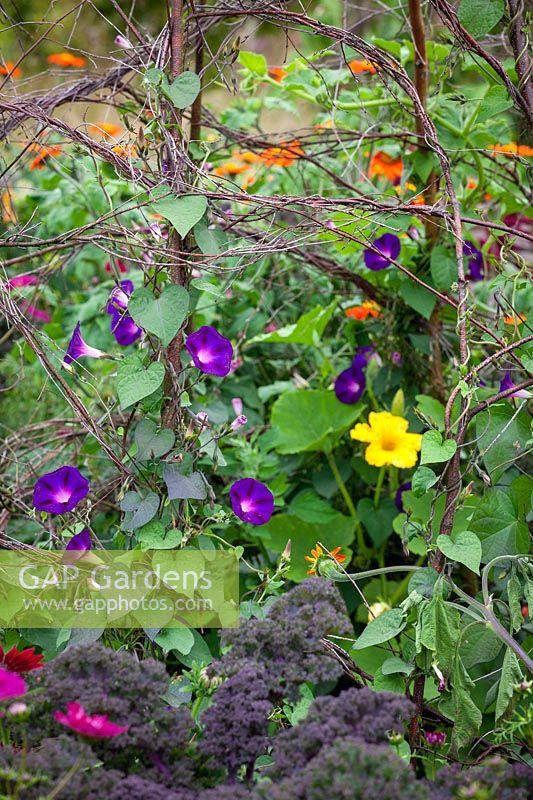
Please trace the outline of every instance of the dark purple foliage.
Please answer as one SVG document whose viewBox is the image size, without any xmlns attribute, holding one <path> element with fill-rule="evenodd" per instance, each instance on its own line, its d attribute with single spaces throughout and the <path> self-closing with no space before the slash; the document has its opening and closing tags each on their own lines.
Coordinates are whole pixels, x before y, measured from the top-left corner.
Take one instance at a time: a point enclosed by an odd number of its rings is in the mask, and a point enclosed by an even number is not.
<svg viewBox="0 0 533 800">
<path fill-rule="evenodd" d="M 244 478 L 231 485 L 229 492 L 232 509 L 236 516 L 243 521 L 257 526 L 262 525 L 268 522 L 273 514 L 274 506 L 274 496 L 267 486 L 259 481 L 251 478 Z"/>
<path fill-rule="evenodd" d="M 298 773 L 272 785 L 267 782 L 259 784 L 252 795 L 253 800 L 430 800 L 431 795 L 427 786 L 417 780 L 409 765 L 397 757 L 389 746 L 367 745 L 356 738 L 346 737 L 329 744 Z"/>
<path fill-rule="evenodd" d="M 226 767 L 230 779 L 235 778 L 240 767 L 252 768 L 256 758 L 265 751 L 268 743 L 268 716 L 273 707 L 268 698 L 268 687 L 258 666 L 249 663 L 227 680 L 217 691 L 212 704 L 202 713 L 203 738 L 200 744 L 200 754 L 212 759 L 212 766 Z"/>
<path fill-rule="evenodd" d="M 314 577 L 304 581 L 274 602 L 265 619 L 251 619 L 243 622 L 238 629 L 223 630 L 221 636 L 223 646 L 232 645 L 231 649 L 211 670 L 222 675 L 233 675 L 252 660 L 260 667 L 264 678 L 269 686 L 271 698 L 278 700 L 284 696 L 293 700 L 298 697 L 298 686 L 307 681 L 313 684 L 328 681 L 335 681 L 340 677 L 341 671 L 337 663 L 326 655 L 320 639 L 328 634 L 353 635 L 353 629 L 347 616 L 344 602 L 335 586 L 322 578 Z"/>
<path fill-rule="evenodd" d="M 168 689 L 168 678 L 164 665 L 152 659 L 138 660 L 126 651 L 117 652 L 95 642 L 90 648 L 70 647 L 43 667 L 35 681 L 39 690 L 32 702 L 28 735 L 33 743 L 37 737 L 57 735 L 62 727 L 53 719 L 53 713 L 69 702 L 80 702 L 89 714 L 106 714 L 111 720 L 123 722 L 128 725 L 128 731 L 114 738 L 95 743 L 91 746 L 107 767 L 119 769 L 125 772 L 137 771 L 155 781 L 174 786 L 187 785 L 191 777 L 189 760 L 184 754 L 191 733 L 192 721 L 188 710 L 184 707 L 172 708 L 162 698 Z"/>
<path fill-rule="evenodd" d="M 86 497 L 89 492 L 89 482 L 76 467 L 65 465 L 38 478 L 34 488 L 33 505 L 35 509 L 54 514 L 60 514 L 72 511 L 80 501 Z"/>
<path fill-rule="evenodd" d="M 195 367 L 205 373 L 223 377 L 230 373 L 233 354 L 233 348 L 229 339 L 223 336 L 212 326 L 202 326 L 187 337 L 186 348 L 190 354 Z"/>
<path fill-rule="evenodd" d="M 395 235 L 390 233 L 386 233 L 371 243 L 373 247 L 380 252 L 378 254 L 371 248 L 364 249 L 364 262 L 366 267 L 374 271 L 380 271 L 390 266 L 391 259 L 396 260 L 401 250 L 401 244 L 400 239 Z"/>
<path fill-rule="evenodd" d="M 300 770 L 324 748 L 336 740 L 342 740 L 347 737 L 371 744 L 378 744 L 388 742 L 387 732 L 393 730 L 403 732 L 406 722 L 412 713 L 413 707 L 409 700 L 400 695 L 389 693 L 377 693 L 368 688 L 354 688 L 342 692 L 338 697 L 322 696 L 315 699 L 305 720 L 296 727 L 280 732 L 275 739 L 272 756 L 274 761 L 273 774 L 277 777 L 286 777 Z"/>
<path fill-rule="evenodd" d="M 438 774 L 434 784 L 430 784 L 432 800 L 454 800 L 458 798 L 471 799 L 483 798 L 483 800 L 529 800 L 533 795 L 533 768 L 524 765 L 509 763 L 498 757 L 494 757 L 476 766 L 464 769 L 458 764 L 451 765 L 443 768 Z"/>
</svg>

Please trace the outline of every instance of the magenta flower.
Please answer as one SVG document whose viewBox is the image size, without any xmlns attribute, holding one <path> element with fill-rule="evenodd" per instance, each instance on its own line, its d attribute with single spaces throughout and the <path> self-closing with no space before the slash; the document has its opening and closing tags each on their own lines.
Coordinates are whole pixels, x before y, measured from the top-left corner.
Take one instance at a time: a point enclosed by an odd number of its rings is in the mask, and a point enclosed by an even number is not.
<svg viewBox="0 0 533 800">
<path fill-rule="evenodd" d="M 374 250 L 369 248 L 365 249 L 364 254 L 364 262 L 367 268 L 377 272 L 390 266 L 391 259 L 395 260 L 399 255 L 401 247 L 400 239 L 395 235 L 390 233 L 386 233 L 372 243 Z M 380 253 L 375 253 L 376 249 Z"/>
<path fill-rule="evenodd" d="M 505 373 L 503 378 L 500 383 L 499 392 L 503 392 L 515 387 L 515 385 L 511 379 L 511 374 L 509 370 L 505 372 Z M 511 393 L 508 397 L 524 398 L 526 399 L 531 396 L 530 392 L 524 389 Z"/>
<path fill-rule="evenodd" d="M 428 731 L 424 733 L 426 741 L 432 746 L 438 747 L 443 745 L 446 740 L 446 735 L 444 732 L 432 731 Z"/>
<path fill-rule="evenodd" d="M 23 696 L 27 691 L 27 685 L 25 680 L 18 675 L 11 672 L 3 668 L 0 668 L 0 700 L 5 700 Z"/>
<path fill-rule="evenodd" d="M 412 483 L 409 481 L 401 484 L 398 488 L 395 495 L 394 501 L 397 508 L 399 512 L 403 512 L 405 510 L 403 504 L 403 493 L 412 489 Z"/>
<path fill-rule="evenodd" d="M 54 514 L 60 514 L 72 511 L 81 500 L 86 497 L 89 491 L 89 481 L 81 474 L 77 468 L 66 465 L 40 477 L 35 484 L 33 498 L 33 506 L 38 510 Z"/>
<path fill-rule="evenodd" d="M 221 377 L 225 376 L 231 371 L 233 348 L 230 341 L 222 335 L 212 326 L 202 326 L 187 337 L 186 348 L 190 354 L 195 367 L 205 373 Z"/>
<path fill-rule="evenodd" d="M 470 240 L 465 240 L 463 243 L 463 254 L 468 258 L 469 276 L 470 280 L 477 281 L 482 280 L 484 276 L 484 266 L 483 255 L 481 251 L 475 247 L 474 243 Z"/>
<path fill-rule="evenodd" d="M 76 325 L 67 349 L 66 355 L 63 360 L 63 364 L 68 365 L 82 357 L 89 357 L 100 358 L 105 356 L 105 353 L 98 349 L 90 346 L 83 340 L 81 333 L 81 325 L 79 321 Z"/>
<path fill-rule="evenodd" d="M 22 310 L 35 319 L 37 319 L 45 323 L 51 322 L 51 317 L 49 313 L 41 309 L 30 303 L 26 299 L 22 299 L 19 304 Z"/>
<path fill-rule="evenodd" d="M 81 551 L 85 551 L 90 550 L 92 546 L 91 539 L 91 534 L 90 529 L 86 527 L 79 533 L 71 538 L 66 547 L 66 550 Z"/>
<path fill-rule="evenodd" d="M 30 285 L 38 285 L 40 281 L 38 277 L 34 275 L 26 274 L 21 274 L 23 275 L 16 276 L 12 278 L 6 283 L 5 288 L 9 290 L 13 288 L 19 288 L 24 287 Z"/>
<path fill-rule="evenodd" d="M 247 424 L 247 420 L 248 421 L 246 416 L 241 414 L 236 417 L 231 424 L 231 430 L 234 431 Z"/>
<path fill-rule="evenodd" d="M 58 722 L 83 736 L 96 739 L 104 739 L 111 738 L 126 732 L 129 726 L 120 726 L 109 721 L 107 715 L 89 715 L 80 703 L 74 702 L 67 704 L 67 714 L 57 710 L 53 716 Z"/>
<path fill-rule="evenodd" d="M 256 526 L 266 524 L 272 516 L 274 508 L 274 496 L 267 486 L 257 480 L 250 478 L 244 478 L 234 483 L 230 488 L 229 492 L 232 509 L 236 516 L 243 521 Z"/>
<path fill-rule="evenodd" d="M 134 321 L 132 317 L 127 313 L 128 302 L 130 296 L 134 290 L 133 282 L 129 280 L 125 280 L 120 282 L 120 286 L 114 288 L 112 292 L 105 311 L 112 316 L 110 329 L 118 344 L 122 346 L 127 346 L 133 344 L 142 335 L 143 331 Z"/>
<path fill-rule="evenodd" d="M 352 366 L 339 374 L 335 381 L 334 386 L 335 393 L 340 402 L 347 404 L 354 404 L 359 400 L 365 390 L 366 380 L 363 371 Z"/>
</svg>

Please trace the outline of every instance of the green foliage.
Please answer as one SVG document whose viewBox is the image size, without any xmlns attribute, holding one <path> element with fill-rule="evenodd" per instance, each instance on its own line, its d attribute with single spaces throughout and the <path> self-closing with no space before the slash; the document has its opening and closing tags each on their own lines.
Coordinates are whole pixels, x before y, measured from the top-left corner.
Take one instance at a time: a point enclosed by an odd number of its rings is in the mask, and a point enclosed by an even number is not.
<svg viewBox="0 0 533 800">
<path fill-rule="evenodd" d="M 332 441 L 331 436 L 344 431 L 361 415 L 364 406 L 360 403 L 350 406 L 340 403 L 333 392 L 324 390 L 308 390 L 304 391 L 283 393 L 274 404 L 272 409 L 271 422 L 277 441 L 276 447 L 279 452 L 285 454 L 319 450 L 326 451 L 331 449 Z"/>
</svg>

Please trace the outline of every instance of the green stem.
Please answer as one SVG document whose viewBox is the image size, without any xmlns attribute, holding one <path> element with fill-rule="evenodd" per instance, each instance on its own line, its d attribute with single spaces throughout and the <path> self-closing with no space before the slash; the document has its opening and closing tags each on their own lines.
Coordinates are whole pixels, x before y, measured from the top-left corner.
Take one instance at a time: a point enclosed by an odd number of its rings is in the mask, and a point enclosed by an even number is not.
<svg viewBox="0 0 533 800">
<path fill-rule="evenodd" d="M 375 489 L 374 496 L 374 508 L 377 508 L 379 505 L 383 483 L 385 475 L 385 466 L 381 466 L 377 482 Z"/>
<path fill-rule="evenodd" d="M 356 520 L 356 531 L 359 554 L 364 555 L 368 555 L 369 551 L 364 540 L 364 532 L 355 507 L 345 484 L 343 480 L 332 452 L 326 452 L 326 457 L 331 470 L 348 510 L 353 519 Z"/>
</svg>

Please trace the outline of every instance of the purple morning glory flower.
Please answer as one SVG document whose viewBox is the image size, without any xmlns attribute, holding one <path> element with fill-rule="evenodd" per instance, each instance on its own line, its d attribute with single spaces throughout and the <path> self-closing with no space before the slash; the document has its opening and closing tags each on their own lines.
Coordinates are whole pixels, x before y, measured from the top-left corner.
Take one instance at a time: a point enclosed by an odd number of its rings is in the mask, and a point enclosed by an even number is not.
<svg viewBox="0 0 533 800">
<path fill-rule="evenodd" d="M 111 332 L 119 345 L 125 346 L 133 344 L 142 334 L 143 330 L 136 324 L 131 316 L 126 312 L 121 312 L 115 311 L 112 317 L 111 326 Z"/>
<path fill-rule="evenodd" d="M 399 512 L 404 512 L 403 499 L 403 493 L 412 489 L 412 483 L 409 481 L 400 485 L 397 490 L 395 496 L 395 504 Z"/>
<path fill-rule="evenodd" d="M 373 350 L 372 346 L 361 346 L 356 349 L 355 354 L 352 361 L 352 368 L 356 370 L 363 370 L 367 365 Z"/>
<path fill-rule="evenodd" d="M 400 253 L 401 247 L 400 239 L 395 235 L 390 233 L 386 233 L 371 243 L 373 247 L 379 251 L 379 254 L 369 248 L 365 249 L 364 254 L 364 262 L 366 267 L 374 271 L 379 271 L 389 267 L 392 259 L 396 259 Z"/>
<path fill-rule="evenodd" d="M 118 344 L 125 346 L 131 345 L 142 335 L 143 331 L 134 321 L 132 317 L 127 313 L 128 302 L 130 296 L 134 290 L 134 286 L 132 280 L 125 280 L 121 282 L 119 287 L 114 287 L 107 305 L 106 312 L 112 316 L 110 329 Z"/>
<path fill-rule="evenodd" d="M 503 378 L 500 383 L 499 392 L 503 392 L 507 390 L 511 389 L 515 387 L 515 385 L 511 379 L 511 374 L 509 370 L 505 372 L 505 373 Z M 532 395 L 527 390 L 523 389 L 524 390 L 518 390 L 507 397 L 528 398 Z"/>
<path fill-rule="evenodd" d="M 79 533 L 72 537 L 72 538 L 68 543 L 65 550 L 81 551 L 85 551 L 90 550 L 92 546 L 91 539 L 91 534 L 90 529 L 86 527 Z"/>
<path fill-rule="evenodd" d="M 463 254 L 468 258 L 469 272 L 469 278 L 474 281 L 482 280 L 484 276 L 484 266 L 483 255 L 481 251 L 475 247 L 474 243 L 470 240 L 465 240 L 463 243 Z"/>
<path fill-rule="evenodd" d="M 81 333 L 81 325 L 79 321 L 75 327 L 62 364 L 69 365 L 81 357 L 89 357 L 100 358 L 105 356 L 105 353 L 98 349 L 90 346 L 83 340 Z"/>
<path fill-rule="evenodd" d="M 334 385 L 334 390 L 337 397 L 342 403 L 349 404 L 354 404 L 359 400 L 365 390 L 366 380 L 363 371 L 352 366 L 339 374 L 336 379 Z"/>
<path fill-rule="evenodd" d="M 243 521 L 255 525 L 262 525 L 267 523 L 270 519 L 273 513 L 274 507 L 274 496 L 267 486 L 257 480 L 250 478 L 244 478 L 236 482 L 231 486 L 229 491 L 232 509 L 236 516 Z"/>
<path fill-rule="evenodd" d="M 230 341 L 222 335 L 212 326 L 202 326 L 187 337 L 186 348 L 190 355 L 195 366 L 203 372 L 221 377 L 226 376 L 231 371 L 233 352 L 233 348 Z"/>
<path fill-rule="evenodd" d="M 34 488 L 33 505 L 35 509 L 54 514 L 60 514 L 72 511 L 81 500 L 86 497 L 89 491 L 89 481 L 80 472 L 77 468 L 68 465 L 61 467 L 54 471 L 41 476 L 37 481 Z"/>
</svg>

